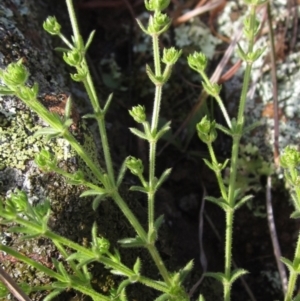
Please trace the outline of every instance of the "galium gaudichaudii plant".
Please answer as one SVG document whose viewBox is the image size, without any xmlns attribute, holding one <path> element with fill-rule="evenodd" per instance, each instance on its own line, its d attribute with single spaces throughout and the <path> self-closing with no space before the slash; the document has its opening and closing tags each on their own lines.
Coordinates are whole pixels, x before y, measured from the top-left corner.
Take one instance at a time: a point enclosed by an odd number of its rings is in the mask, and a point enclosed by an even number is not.
<svg viewBox="0 0 300 301">
<path fill-rule="evenodd" d="M 159 121 L 163 87 L 171 75 L 173 66 L 183 52 L 172 47 L 161 52 L 159 48 L 159 37 L 168 30 L 171 24 L 170 18 L 163 11 L 170 5 L 170 0 L 145 0 L 145 8 L 151 13 L 147 27 L 137 20 L 142 31 L 152 38 L 154 67 L 146 66 L 146 72 L 155 89 L 153 107 L 150 123 L 146 117 L 145 106 L 138 104 L 128 112 L 139 126 L 129 130 L 135 135 L 149 144 L 149 173 L 145 177 L 143 161 L 130 155 L 124 161 L 118 173 L 114 171 L 105 124 L 105 117 L 112 100 L 111 94 L 103 105 L 98 97 L 85 56 L 94 36 L 95 32 L 91 33 L 86 44 L 80 35 L 72 0 L 66 0 L 73 31 L 71 42 L 61 32 L 61 27 L 55 17 L 48 17 L 43 26 L 48 33 L 59 37 L 66 46 L 56 49 L 62 52 L 65 63 L 75 68 L 75 73 L 71 74 L 72 80 L 82 83 L 89 97 L 94 112 L 82 117 L 95 119 L 99 129 L 105 164 L 100 170 L 84 147 L 75 139 L 69 129 L 73 122 L 71 116 L 71 97 L 67 101 L 64 116 L 60 116 L 47 110 L 37 99 L 39 91 L 37 82 L 30 87 L 26 85 L 29 75 L 21 60 L 10 64 L 6 69 L 0 71 L 0 77 L 3 84 L 0 88 L 1 95 L 15 95 L 50 126 L 39 130 L 35 135 L 44 135 L 49 139 L 61 137 L 67 141 L 90 170 L 94 180 L 92 183 L 82 170 L 70 173 L 59 167 L 55 155 L 44 149 L 35 157 L 35 163 L 43 172 L 55 172 L 63 176 L 73 185 L 84 185 L 87 189 L 80 196 L 94 196 L 92 207 L 95 211 L 103 199 L 112 199 L 121 210 L 136 232 L 136 237 L 118 240 L 121 246 L 129 248 L 140 247 L 147 249 L 160 274 L 160 280 L 152 279 L 141 274 L 142 262 L 138 257 L 132 268 L 123 264 L 118 250 L 111 251 L 109 240 L 98 236 L 97 223 L 92 226 L 92 240 L 89 247 L 84 247 L 53 232 L 48 225 L 51 213 L 50 202 L 46 201 L 35 206 L 30 204 L 25 193 L 21 191 L 16 191 L 10 195 L 4 203 L 0 202 L 0 214 L 3 224 L 15 223 L 9 230 L 23 235 L 27 239 L 42 236 L 51 240 L 65 260 L 64 264 L 53 259 L 54 271 L 4 245 L 0 245 L 0 249 L 51 277 L 53 281 L 52 286 L 40 286 L 33 289 L 51 291 L 45 300 L 50 300 L 65 290 L 72 288 L 96 300 L 128 300 L 126 287 L 137 282 L 141 283 L 159 292 L 159 296 L 155 301 L 182 301 L 191 299 L 182 284 L 194 264 L 190 261 L 185 267 L 177 272 L 168 271 L 155 245 L 158 235 L 158 231 L 163 221 L 163 216 L 155 218 L 155 198 L 157 191 L 170 174 L 171 169 L 167 169 L 158 177 L 156 170 L 157 143 L 170 128 L 170 121 L 159 128 Z M 226 218 L 225 249 L 225 263 L 224 272 L 215 273 L 207 272 L 206 276 L 214 277 L 224 285 L 224 301 L 231 300 L 231 289 L 233 282 L 246 273 L 243 269 L 232 270 L 232 248 L 234 212 L 250 199 L 250 195 L 242 196 L 235 185 L 237 174 L 237 162 L 240 141 L 244 133 L 253 129 L 256 125 L 245 127 L 244 110 L 252 65 L 265 49 L 254 49 L 254 42 L 260 26 L 256 16 L 256 8 L 264 2 L 260 0 L 245 0 L 250 10 L 244 21 L 244 35 L 248 43 L 248 48 L 244 49 L 238 44 L 238 52 L 246 67 L 237 117 L 231 119 L 220 96 L 221 86 L 209 80 L 205 72 L 208 60 L 203 53 L 190 54 L 187 59 L 190 67 L 201 75 L 204 90 L 216 99 L 227 125 L 220 125 L 206 116 L 196 126 L 197 135 L 208 147 L 210 160 L 204 159 L 205 164 L 215 173 L 220 191 L 220 198 L 207 197 L 208 201 L 215 203 L 225 211 Z M 139 185 L 132 186 L 130 190 L 144 193 L 147 197 L 148 211 L 148 228 L 144 229 L 121 195 L 119 190 L 127 169 L 139 180 Z M 93 262 L 100 262 L 113 274 L 124 277 L 122 281 L 107 294 L 100 293 L 94 290 L 91 284 L 92 277 L 88 265 Z M 295 150 L 287 147 L 281 159 L 281 164 L 286 170 L 285 175 L 288 182 L 295 190 L 294 201 L 296 210 L 292 217 L 300 217 L 299 208 L 298 169 L 300 154 Z M 213 144 L 217 137 L 217 131 L 222 131 L 232 138 L 231 158 L 222 162 L 218 161 Z M 296 279 L 299 272 L 299 240 L 293 263 L 287 259 L 282 259 L 290 271 L 290 281 L 285 301 L 291 301 Z M 230 170 L 229 185 L 223 179 L 222 172 L 228 165 Z M 198 300 L 204 301 L 204 296 L 200 295 Z M 3 287 L 2 296 L 8 292 Z M 25 293 L 30 293 L 31 289 L 27 287 Z M 68 263 L 68 271 L 64 266 Z"/>
</svg>

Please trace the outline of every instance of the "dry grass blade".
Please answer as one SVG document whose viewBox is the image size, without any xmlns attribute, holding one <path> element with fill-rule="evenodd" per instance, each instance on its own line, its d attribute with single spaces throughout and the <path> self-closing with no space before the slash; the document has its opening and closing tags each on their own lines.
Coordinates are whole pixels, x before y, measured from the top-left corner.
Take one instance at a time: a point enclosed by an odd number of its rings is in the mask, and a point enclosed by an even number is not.
<svg viewBox="0 0 300 301">
<path fill-rule="evenodd" d="M 0 266 L 0 282 L 1 280 L 14 297 L 20 301 L 31 301 L 31 300 L 21 289 L 15 281 L 11 278 L 9 274 L 7 274 Z"/>
<path fill-rule="evenodd" d="M 204 6 L 198 7 L 188 12 L 177 18 L 173 21 L 173 24 L 176 26 L 182 23 L 186 22 L 192 18 L 212 10 L 219 6 L 220 5 L 225 1 L 222 0 L 218 0 L 207 3 Z"/>
<path fill-rule="evenodd" d="M 286 272 L 284 264 L 280 261 L 281 255 L 281 251 L 279 243 L 274 219 L 273 209 L 272 204 L 271 185 L 271 181 L 272 181 L 270 176 L 268 176 L 266 190 L 266 202 L 267 212 L 268 224 L 271 238 L 273 247 L 273 249 L 280 277 L 283 291 L 285 295 L 285 293 L 287 289 L 287 279 Z"/>
</svg>

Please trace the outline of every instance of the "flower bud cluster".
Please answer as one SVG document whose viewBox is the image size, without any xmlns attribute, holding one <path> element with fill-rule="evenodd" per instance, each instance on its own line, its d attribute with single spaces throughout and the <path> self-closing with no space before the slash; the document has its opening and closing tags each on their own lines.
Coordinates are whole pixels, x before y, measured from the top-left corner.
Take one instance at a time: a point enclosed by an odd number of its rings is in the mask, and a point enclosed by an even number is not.
<svg viewBox="0 0 300 301">
<path fill-rule="evenodd" d="M 206 116 L 202 118 L 202 119 L 196 126 L 196 131 L 197 129 L 198 136 L 204 143 L 209 144 L 213 143 L 217 137 L 216 124 L 216 123 L 217 122 L 208 120 L 207 116 Z"/>
<path fill-rule="evenodd" d="M 49 16 L 43 24 L 43 26 L 44 30 L 48 32 L 49 34 L 54 35 L 59 35 L 61 30 L 61 25 L 57 22 L 56 17 L 53 17 Z"/>
<path fill-rule="evenodd" d="M 37 164 L 40 169 L 46 172 L 52 171 L 57 165 L 57 162 L 55 156 L 45 149 L 42 149 L 40 153 L 36 155 L 35 159 L 35 163 Z"/>
<path fill-rule="evenodd" d="M 129 109 L 129 113 L 137 123 L 142 123 L 146 121 L 146 116 L 145 107 L 141 105 L 137 105 L 139 106 L 134 106 L 130 111 Z"/>
<path fill-rule="evenodd" d="M 161 11 L 165 9 L 169 6 L 170 2 L 170 0 L 145 0 L 145 6 L 147 10 L 152 11 Z"/>
<path fill-rule="evenodd" d="M 280 165 L 284 168 L 296 168 L 300 166 L 300 152 L 296 149 L 290 146 L 287 146 L 284 150 L 283 154 L 280 157 Z"/>
<path fill-rule="evenodd" d="M 144 168 L 143 164 L 141 160 L 142 159 L 138 159 L 132 156 L 131 156 L 127 158 L 126 162 L 126 166 L 131 172 L 133 174 L 137 176 L 141 176 L 143 174 Z"/>
</svg>

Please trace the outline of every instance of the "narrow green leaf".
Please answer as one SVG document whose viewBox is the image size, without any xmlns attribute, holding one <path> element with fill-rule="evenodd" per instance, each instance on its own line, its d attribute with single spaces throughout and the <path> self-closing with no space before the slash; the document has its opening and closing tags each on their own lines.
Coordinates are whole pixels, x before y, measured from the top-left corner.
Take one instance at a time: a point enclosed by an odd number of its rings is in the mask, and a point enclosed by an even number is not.
<svg viewBox="0 0 300 301">
<path fill-rule="evenodd" d="M 71 49 L 61 47 L 57 47 L 53 49 L 56 51 L 61 52 L 67 52 Z"/>
<path fill-rule="evenodd" d="M 58 266 L 59 270 L 59 271 L 63 277 L 64 277 L 66 281 L 69 281 L 70 280 L 70 276 L 67 272 L 63 264 L 61 263 L 63 262 L 59 262 Z"/>
<path fill-rule="evenodd" d="M 96 31 L 94 30 L 90 33 L 84 48 L 85 52 L 86 52 L 90 45 L 95 35 Z"/>
<path fill-rule="evenodd" d="M 287 267 L 290 272 L 290 273 L 295 272 L 294 265 L 293 267 L 293 262 L 288 259 L 284 257 L 281 257 L 280 259 Z"/>
<path fill-rule="evenodd" d="M 255 128 L 260 126 L 262 125 L 261 121 L 256 121 L 258 122 L 255 122 L 252 124 L 244 128 L 243 133 L 243 135 L 248 132 L 250 132 L 255 129 Z"/>
<path fill-rule="evenodd" d="M 160 227 L 164 221 L 164 215 L 161 215 L 155 220 L 154 225 L 154 226 L 157 232 L 158 232 L 158 231 Z"/>
<path fill-rule="evenodd" d="M 161 295 L 157 298 L 153 301 L 168 301 L 169 299 L 169 295 L 167 294 L 163 294 Z"/>
<path fill-rule="evenodd" d="M 234 209 L 232 208 L 231 208 L 227 202 L 222 198 L 216 198 L 209 196 L 205 197 L 205 199 L 209 201 L 214 203 L 220 207 L 225 211 Z"/>
<path fill-rule="evenodd" d="M 103 114 L 106 114 L 109 108 L 113 97 L 113 93 L 111 93 L 108 97 L 105 104 L 103 111 Z"/>
<path fill-rule="evenodd" d="M 164 182 L 166 181 L 172 170 L 172 168 L 168 168 L 170 169 L 166 169 L 162 174 L 156 184 L 156 190 L 160 189 L 159 188 L 163 183 Z"/>
<path fill-rule="evenodd" d="M 139 257 L 138 257 L 133 267 L 133 271 L 137 274 L 139 275 L 141 270 L 141 261 Z"/>
<path fill-rule="evenodd" d="M 290 216 L 291 218 L 296 219 L 300 218 L 300 212 L 298 211 L 294 211 Z"/>
<path fill-rule="evenodd" d="M 102 201 L 105 201 L 107 196 L 105 195 L 107 194 L 102 194 L 104 195 L 99 195 L 93 200 L 92 204 L 92 208 L 95 212 L 96 211 Z"/>
<path fill-rule="evenodd" d="M 130 131 L 135 135 L 142 139 L 148 140 L 148 136 L 147 138 L 146 134 L 135 128 L 129 128 Z"/>
<path fill-rule="evenodd" d="M 53 282 L 52 284 L 53 288 L 61 290 L 64 290 L 68 288 L 69 287 L 69 283 L 65 282 L 56 281 L 58 282 Z"/>
<path fill-rule="evenodd" d="M 60 135 L 61 133 L 61 131 L 48 127 L 49 128 L 43 128 L 39 130 L 34 133 L 33 137 L 36 137 L 44 135 Z"/>
<path fill-rule="evenodd" d="M 200 295 L 198 301 L 205 301 L 205 299 L 203 295 Z"/>
<path fill-rule="evenodd" d="M 105 189 L 98 188 L 98 190 L 91 190 L 93 189 L 85 191 L 80 195 L 80 197 L 93 196 L 97 195 L 102 196 L 107 195 L 107 193 Z"/>
<path fill-rule="evenodd" d="M 234 207 L 235 210 L 239 209 L 242 205 L 246 203 L 246 202 L 254 197 L 253 195 L 248 195 L 244 196 L 239 202 L 238 201 Z"/>
<path fill-rule="evenodd" d="M 111 273 L 115 275 L 122 276 L 128 276 L 121 271 L 115 270 L 113 269 L 109 271 L 111 272 Z"/>
<path fill-rule="evenodd" d="M 44 301 L 50 301 L 54 298 L 60 294 L 65 290 L 63 289 L 55 289 L 55 290 L 48 294 L 43 300 Z"/>
<path fill-rule="evenodd" d="M 83 268 L 85 266 L 86 266 L 91 263 L 97 261 L 99 261 L 99 258 L 92 258 L 90 259 L 82 260 L 81 262 L 76 265 L 77 270 L 79 270 Z"/>
<path fill-rule="evenodd" d="M 219 272 L 213 273 L 215 272 L 209 272 L 205 273 L 205 276 L 214 278 L 215 279 L 222 283 L 226 282 L 226 277 L 224 273 Z"/>
<path fill-rule="evenodd" d="M 36 231 L 28 228 L 27 227 L 19 226 L 13 226 L 8 229 L 8 232 L 16 233 L 20 233 L 32 235 L 40 235 L 40 233 L 38 233 L 39 227 L 40 226 L 37 226 L 37 230 Z"/>
<path fill-rule="evenodd" d="M 0 94 L 1 96 L 10 95 L 14 95 L 15 93 L 14 91 L 6 87 L 2 86 L 0 86 Z"/>
<path fill-rule="evenodd" d="M 184 268 L 179 271 L 180 275 L 180 281 L 183 282 L 185 280 L 187 276 L 191 271 L 194 265 L 194 261 L 192 260 L 190 260 L 186 265 Z"/>
<path fill-rule="evenodd" d="M 129 190 L 133 191 L 137 191 L 145 193 L 148 193 L 148 191 L 146 190 L 147 189 L 141 186 L 131 186 Z"/>
<path fill-rule="evenodd" d="M 215 171 L 214 167 L 207 159 L 203 159 L 203 160 L 208 167 L 212 170 Z"/>
<path fill-rule="evenodd" d="M 171 129 L 170 125 L 171 123 L 171 121 L 168 121 L 158 132 L 155 136 L 155 137 L 158 141 L 165 133 Z"/>
<path fill-rule="evenodd" d="M 83 254 L 79 252 L 75 252 L 77 253 L 73 253 L 66 258 L 66 261 L 73 261 L 75 260 L 79 262 L 84 261 L 88 259 L 90 259 L 90 258 Z"/>
<path fill-rule="evenodd" d="M 220 130 L 227 135 L 231 137 L 232 135 L 231 130 L 228 128 L 227 128 L 220 124 L 216 123 L 216 128 Z"/>
<path fill-rule="evenodd" d="M 125 238 L 117 241 L 123 246 L 121 247 L 145 247 L 145 243 L 146 244 L 140 237 L 135 237 L 137 238 Z"/>
<path fill-rule="evenodd" d="M 249 272 L 243 269 L 237 269 L 233 271 L 231 275 L 231 278 L 229 282 L 231 285 L 240 277 L 248 273 L 249 273 Z"/>
<path fill-rule="evenodd" d="M 81 117 L 84 119 L 95 119 L 98 117 L 94 114 L 86 114 Z"/>
<path fill-rule="evenodd" d="M 117 180 L 116 184 L 118 188 L 122 182 L 125 175 L 125 173 L 127 169 L 126 163 L 129 157 L 126 157 L 122 164 L 118 174 Z"/>
<path fill-rule="evenodd" d="M 230 160 L 231 159 L 226 159 L 222 165 L 221 170 L 225 169 L 228 164 Z"/>
</svg>

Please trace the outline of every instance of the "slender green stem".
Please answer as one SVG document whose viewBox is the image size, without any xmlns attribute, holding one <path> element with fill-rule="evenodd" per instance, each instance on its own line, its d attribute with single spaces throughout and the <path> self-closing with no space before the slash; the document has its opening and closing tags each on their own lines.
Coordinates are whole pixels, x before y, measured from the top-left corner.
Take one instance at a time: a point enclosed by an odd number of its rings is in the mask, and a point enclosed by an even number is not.
<svg viewBox="0 0 300 301">
<path fill-rule="evenodd" d="M 168 272 L 163 261 L 160 256 L 155 245 L 151 245 L 151 244 L 147 246 L 147 248 L 153 259 L 159 271 L 165 282 L 168 286 L 171 286 L 171 280 Z"/>
<path fill-rule="evenodd" d="M 75 48 L 74 47 L 69 41 L 63 34 L 59 33 L 59 35 L 58 35 L 65 44 L 71 49 Z"/>
<path fill-rule="evenodd" d="M 155 176 L 156 154 L 156 147 L 157 141 L 153 140 L 149 142 L 149 181 L 148 204 L 148 227 L 149 231 L 153 230 L 154 224 L 154 215 L 155 193 L 156 193 L 154 185 Z M 155 94 L 153 108 L 151 126 L 151 132 L 152 134 L 157 132 L 160 108 L 162 93 L 162 86 L 158 85 L 155 88 Z M 161 76 L 161 68 L 159 46 L 159 38 L 155 33 L 152 37 L 153 45 L 153 51 L 155 70 L 155 76 Z"/>
<path fill-rule="evenodd" d="M 70 19 L 73 32 L 75 41 L 78 43 L 79 42 L 81 38 L 79 29 L 77 19 L 75 13 L 73 2 L 73 0 L 66 0 L 66 2 L 68 10 L 69 17 Z"/>
<path fill-rule="evenodd" d="M 98 126 L 101 138 L 101 141 L 103 149 L 104 158 L 106 166 L 107 171 L 112 185 L 116 184 L 115 183 L 115 179 L 114 172 L 109 146 L 106 129 L 104 116 L 103 111 L 101 114 L 100 111 L 101 109 L 99 103 L 91 76 L 89 70 L 88 71 L 87 78 L 83 82 L 86 90 L 91 101 L 94 111 L 94 112 L 98 113 L 97 118 Z"/>
<path fill-rule="evenodd" d="M 215 170 L 215 173 L 218 183 L 221 193 L 222 196 L 225 201 L 227 198 L 227 193 L 226 188 L 223 181 L 221 172 L 218 168 L 218 170 Z M 210 156 L 214 165 L 218 165 L 218 161 L 217 160 L 211 143 L 207 143 Z"/>
<path fill-rule="evenodd" d="M 292 301 L 293 295 L 295 288 L 295 286 L 299 273 L 295 272 L 296 271 L 291 271 L 290 274 L 287 289 L 284 301 Z M 293 264 L 295 266 L 299 266 L 300 262 L 300 233 L 299 231 L 298 238 L 295 254 Z"/>
<path fill-rule="evenodd" d="M 100 101 L 98 97 L 91 75 L 86 59 L 84 57 L 84 64 L 87 71 L 87 76 L 83 83 L 88 95 L 92 105 L 94 112 L 99 113 L 101 109 L 100 106 Z"/>
<path fill-rule="evenodd" d="M 234 211 L 232 210 L 227 210 L 226 213 L 226 233 L 225 238 L 226 236 L 225 247 L 225 275 L 227 279 L 230 279 L 231 273 L 231 264 L 232 256 L 231 252 L 232 246 L 232 235 Z M 231 291 L 231 285 L 224 284 L 224 301 L 230 301 Z"/>
<path fill-rule="evenodd" d="M 232 125 L 231 126 L 231 121 L 226 108 L 220 96 L 218 95 L 216 95 L 215 98 L 221 110 L 227 124 L 230 129 L 231 129 Z M 200 72 L 201 75 L 206 84 L 210 84 L 210 81 L 208 77 L 204 71 Z"/>
<path fill-rule="evenodd" d="M 161 65 L 160 61 L 159 44 L 159 36 L 157 34 L 153 34 L 152 36 L 153 52 L 154 59 L 155 73 L 156 76 L 161 76 Z"/>
<path fill-rule="evenodd" d="M 139 222 L 126 203 L 120 195 L 118 191 L 115 191 L 111 196 L 123 213 L 127 219 L 133 227 L 141 239 L 146 242 L 147 240 L 147 235 L 145 231 Z"/>
<path fill-rule="evenodd" d="M 64 259 L 68 258 L 70 254 L 66 251 L 65 247 L 57 241 L 53 241 L 54 245 L 55 245 L 59 252 L 64 258 Z M 82 275 L 81 270 L 77 268 L 76 263 L 72 260 L 71 260 L 68 262 L 72 269 L 74 273 L 75 273 L 79 276 L 81 276 Z"/>
<path fill-rule="evenodd" d="M 67 131 L 64 135 L 64 138 L 69 142 L 71 146 L 82 159 L 85 163 L 91 170 L 98 180 L 102 183 L 103 183 L 104 176 L 95 163 L 87 154 L 85 150 L 83 148 L 72 135 L 68 132 Z"/>
<path fill-rule="evenodd" d="M 106 128 L 105 123 L 104 117 L 102 114 L 102 118 L 97 118 L 98 122 L 99 130 L 101 138 L 102 145 L 104 156 L 106 166 L 109 178 L 110 178 L 111 184 L 115 186 L 115 179 L 114 172 L 109 145 Z"/>
<path fill-rule="evenodd" d="M 234 197 L 236 180 L 237 170 L 237 166 L 238 166 L 237 162 L 239 150 L 239 146 L 240 138 L 242 136 L 235 136 L 233 139 L 232 152 L 231 157 L 230 172 L 229 183 L 228 192 L 228 196 L 227 201 L 228 199 L 228 203 L 232 208 L 234 205 Z"/>
<path fill-rule="evenodd" d="M 155 171 L 156 151 L 156 141 L 154 141 L 149 143 L 150 148 L 149 151 L 149 181 L 148 202 L 148 231 L 152 230 L 154 226 L 154 212 L 155 192 L 156 192 L 154 186 Z"/>
</svg>

